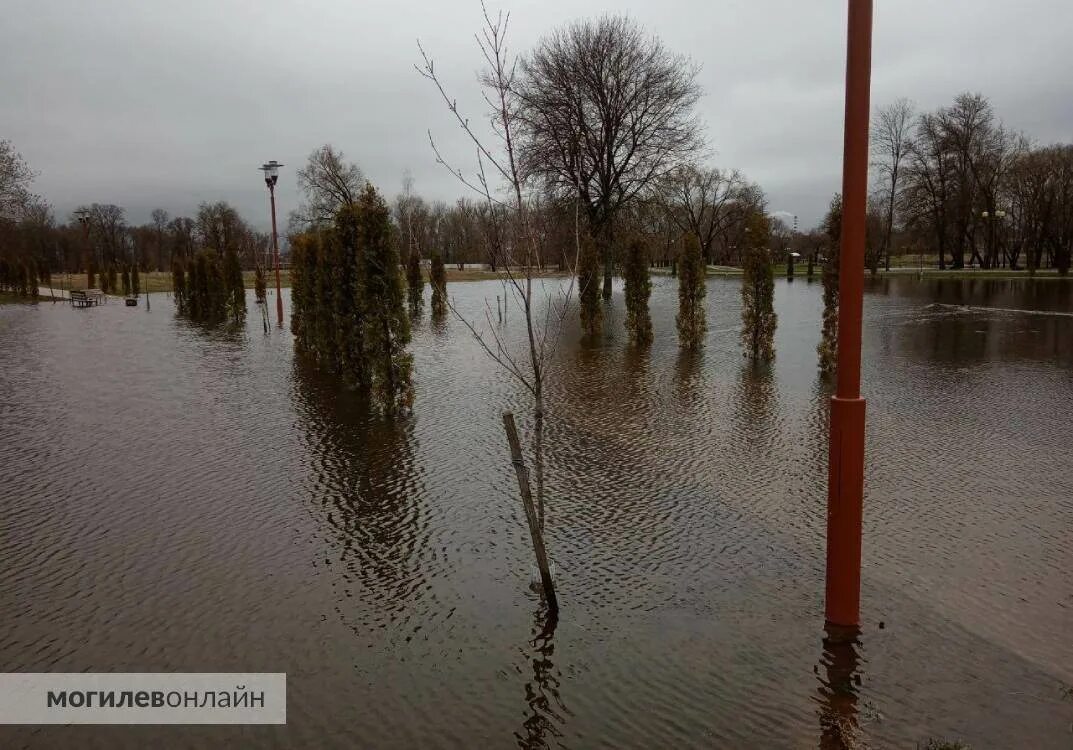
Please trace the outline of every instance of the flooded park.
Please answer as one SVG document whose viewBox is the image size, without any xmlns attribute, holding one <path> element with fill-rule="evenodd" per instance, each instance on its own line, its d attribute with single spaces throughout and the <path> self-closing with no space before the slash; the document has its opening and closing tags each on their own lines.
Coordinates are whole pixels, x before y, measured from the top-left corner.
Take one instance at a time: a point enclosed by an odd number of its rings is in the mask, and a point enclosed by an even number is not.
<svg viewBox="0 0 1073 750">
<path fill-rule="evenodd" d="M 775 280 L 775 359 L 770 366 L 750 364 L 741 352 L 739 279 L 707 279 L 707 334 L 697 352 L 680 350 L 674 334 L 677 280 L 654 275 L 651 310 L 655 341 L 645 354 L 626 344 L 619 281 L 599 339 L 582 336 L 576 314 L 567 315 L 548 384 L 540 477 L 546 537 L 562 611 L 554 621 L 534 588 L 534 560 L 499 415 L 514 410 L 533 460 L 531 399 L 483 350 L 455 314 L 436 324 L 426 315 L 413 324 L 414 408 L 389 420 L 295 353 L 291 334 L 250 315 L 242 328 L 200 326 L 176 314 L 166 294 L 154 294 L 151 310 L 114 303 L 83 309 L 46 302 L 0 305 L 0 515 L 0 656 L 8 672 L 287 672 L 287 726 L 5 726 L 3 746 L 452 747 L 839 747 L 847 731 L 876 747 L 913 747 L 931 737 L 958 738 L 974 748 L 1069 748 L 1073 718 L 1073 596 L 1069 572 L 1073 557 L 1073 285 L 1061 280 L 921 279 L 909 273 L 867 280 L 864 299 L 862 389 L 868 400 L 861 628 L 852 640 L 828 638 L 824 628 L 824 552 L 830 387 L 816 369 L 823 292 L 818 282 Z M 448 289 L 460 314 L 477 319 L 504 286 L 490 280 L 453 284 Z M 516 345 L 525 341 L 524 316 L 508 307 L 501 334 Z"/>
</svg>

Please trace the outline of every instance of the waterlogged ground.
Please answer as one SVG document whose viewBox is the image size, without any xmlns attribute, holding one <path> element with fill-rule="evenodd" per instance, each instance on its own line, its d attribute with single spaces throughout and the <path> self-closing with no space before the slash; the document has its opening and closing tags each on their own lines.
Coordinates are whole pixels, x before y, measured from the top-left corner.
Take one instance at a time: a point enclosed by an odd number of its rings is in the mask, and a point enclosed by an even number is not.
<svg viewBox="0 0 1073 750">
<path fill-rule="evenodd" d="M 557 354 L 543 454 L 548 544 L 556 569 L 563 614 L 553 628 L 530 587 L 532 555 L 499 417 L 505 407 L 517 411 L 527 440 L 532 434 L 524 394 L 486 358 L 459 322 L 415 327 L 416 404 L 411 418 L 379 421 L 355 398 L 295 360 L 289 333 L 264 331 L 255 306 L 243 332 L 207 331 L 176 318 L 167 296 L 156 295 L 151 311 L 111 304 L 86 311 L 47 304 L 0 306 L 0 668 L 4 671 L 286 671 L 290 690 L 287 727 L 1 727 L 1 747 L 711 747 L 838 747 L 840 731 L 878 747 L 911 747 L 931 736 L 966 739 L 975 748 L 1069 748 L 1073 703 L 1061 690 L 1073 680 L 1073 285 L 1057 282 L 879 280 L 866 298 L 864 381 L 869 404 L 863 626 L 855 644 L 825 640 L 822 613 L 827 391 L 815 372 L 821 289 L 800 279 L 776 285 L 777 361 L 767 372 L 746 367 L 738 346 L 738 281 L 709 280 L 709 334 L 702 354 L 683 357 L 674 339 L 674 280 L 657 277 L 652 298 L 657 340 L 647 357 L 627 351 L 618 288 L 604 342 L 581 343 L 571 317 Z M 503 287 L 493 280 L 451 286 L 459 307 L 475 316 Z M 506 335 L 521 340 L 521 315 L 509 308 Z"/>
</svg>

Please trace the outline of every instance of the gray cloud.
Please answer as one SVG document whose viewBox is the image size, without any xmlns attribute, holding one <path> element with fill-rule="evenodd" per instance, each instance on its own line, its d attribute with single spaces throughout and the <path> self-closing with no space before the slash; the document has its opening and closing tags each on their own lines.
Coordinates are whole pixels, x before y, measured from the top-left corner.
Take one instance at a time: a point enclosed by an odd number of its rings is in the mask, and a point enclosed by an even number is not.
<svg viewBox="0 0 1073 750">
<path fill-rule="evenodd" d="M 298 201 L 292 172 L 313 148 L 328 141 L 343 150 L 388 195 L 400 189 L 403 170 L 411 170 L 418 191 L 429 198 L 451 200 L 464 192 L 434 160 L 425 133 L 430 128 L 447 156 L 467 168 L 473 157 L 434 91 L 414 70 L 419 36 L 462 106 L 476 119 L 481 113 L 474 76 L 481 62 L 472 35 L 480 23 L 478 2 L 209 2 L 10 0 L 3 9 L 5 44 L 0 47 L 0 138 L 9 138 L 40 174 L 36 188 L 53 203 L 62 219 L 77 203 L 112 202 L 125 206 L 131 222 L 145 221 L 154 206 L 189 214 L 201 200 L 230 200 L 257 226 L 267 225 L 267 203 L 257 166 L 271 157 L 286 163 L 279 196 L 284 213 Z M 522 51 L 557 24 L 606 11 L 629 13 L 668 45 L 701 63 L 705 97 L 701 105 L 714 163 L 740 168 L 766 188 L 772 209 L 798 214 L 804 227 L 815 223 L 840 182 L 845 29 L 843 1 L 747 0 L 597 3 L 528 0 L 503 4 L 512 13 L 512 45 Z M 988 94 L 1004 122 L 1044 142 L 1073 139 L 1073 53 L 1067 36 L 1073 25 L 1073 4 L 1066 0 L 1027 0 L 1021 3 L 905 0 L 879 0 L 876 11 L 872 102 L 879 104 L 907 95 L 926 109 L 945 104 L 963 89 Z"/>
</svg>

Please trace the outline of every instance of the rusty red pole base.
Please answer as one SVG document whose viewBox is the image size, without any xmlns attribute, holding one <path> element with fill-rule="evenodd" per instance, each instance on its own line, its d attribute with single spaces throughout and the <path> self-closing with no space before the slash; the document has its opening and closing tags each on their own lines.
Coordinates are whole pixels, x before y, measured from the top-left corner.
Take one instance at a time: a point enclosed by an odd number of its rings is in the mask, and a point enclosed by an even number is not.
<svg viewBox="0 0 1073 750">
<path fill-rule="evenodd" d="M 847 399 L 836 396 L 831 398 L 830 421 L 830 451 L 829 455 L 826 580 L 826 619 L 828 623 L 841 626 L 854 626 L 859 623 L 861 567 L 861 539 L 863 504 L 863 473 L 865 414 L 866 406 L 864 398 Z"/>
</svg>

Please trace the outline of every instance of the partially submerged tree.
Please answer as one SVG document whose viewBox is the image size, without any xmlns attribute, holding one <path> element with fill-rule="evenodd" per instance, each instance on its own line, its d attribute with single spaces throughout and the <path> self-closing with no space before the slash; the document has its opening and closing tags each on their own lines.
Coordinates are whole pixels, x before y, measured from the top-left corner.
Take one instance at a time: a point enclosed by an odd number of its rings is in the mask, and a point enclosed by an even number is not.
<svg viewBox="0 0 1073 750">
<path fill-rule="evenodd" d="M 513 352 L 494 324 L 486 301 L 487 336 L 472 322 L 454 310 L 487 354 L 515 378 L 533 396 L 534 412 L 539 422 L 544 412 L 544 390 L 550 359 L 559 337 L 566 305 L 573 291 L 573 280 L 565 286 L 556 283 L 551 291 L 536 277 L 543 262 L 534 215 L 539 207 L 540 193 L 534 189 L 539 174 L 523 165 L 519 142 L 520 130 L 529 126 L 521 111 L 528 105 L 517 77 L 518 61 L 507 54 L 506 39 L 509 16 L 492 17 L 484 11 L 485 27 L 477 38 L 486 66 L 480 77 L 496 143 L 483 139 L 461 112 L 439 78 L 433 61 L 419 45 L 422 61 L 417 71 L 433 84 L 459 126 L 477 151 L 477 164 L 472 177 L 447 162 L 440 153 L 430 133 L 430 143 L 438 161 L 463 184 L 480 195 L 482 210 L 481 232 L 490 257 L 502 265 L 507 287 L 523 313 L 528 341 L 524 353 Z M 560 185 L 559 197 L 565 205 L 574 205 L 575 238 L 579 236 L 578 193 L 568 181 Z M 542 301 L 537 295 L 538 284 L 543 290 Z"/>
<path fill-rule="evenodd" d="M 340 375 L 348 386 L 370 390 L 382 410 L 390 414 L 411 405 L 413 396 L 411 377 L 412 359 L 406 350 L 410 335 L 398 253 L 388 207 L 373 186 L 367 185 L 354 204 L 340 207 L 332 226 L 319 228 L 292 237 L 292 328 L 298 350 L 315 361 L 319 367 Z"/>
<path fill-rule="evenodd" d="M 742 303 L 742 341 L 746 350 L 746 355 L 757 361 L 768 361 L 774 358 L 774 335 L 777 324 L 777 316 L 773 308 L 774 286 L 774 269 L 769 247 L 770 227 L 768 218 L 759 212 L 755 212 L 748 221 L 748 245 L 743 256 Z"/>
<path fill-rule="evenodd" d="M 823 223 L 822 228 L 828 239 L 828 250 L 824 259 L 822 280 L 824 308 L 822 322 L 821 340 L 817 348 L 820 370 L 825 376 L 834 373 L 837 367 L 837 349 L 840 269 L 839 269 L 842 226 L 842 198 L 840 193 L 833 197 Z"/>
<path fill-rule="evenodd" d="M 699 348 L 703 342 L 706 329 L 704 302 L 706 291 L 706 270 L 698 238 L 692 234 L 686 234 L 679 262 L 679 307 L 676 321 L 681 346 L 690 350 Z"/>
<path fill-rule="evenodd" d="M 406 279 L 410 314 L 415 317 L 420 316 L 423 306 L 424 280 L 422 274 L 420 253 L 417 247 L 411 247 L 406 262 Z"/>
<path fill-rule="evenodd" d="M 448 309 L 447 292 L 447 274 L 443 259 L 439 252 L 433 252 L 430 261 L 430 284 L 432 289 L 431 306 L 432 315 L 436 319 L 442 319 L 446 314 Z"/>
<path fill-rule="evenodd" d="M 521 148 L 526 171 L 538 175 L 565 200 L 579 199 L 604 266 L 603 296 L 610 299 L 614 241 L 613 222 L 619 211 L 674 165 L 689 159 L 702 145 L 701 126 L 694 110 L 701 93 L 697 80 L 698 67 L 686 57 L 669 52 L 658 38 L 649 35 L 634 21 L 624 16 L 605 16 L 576 22 L 546 35 L 523 64 L 524 76 L 514 88 L 520 95 L 513 112 L 522 135 Z"/>
<path fill-rule="evenodd" d="M 651 292 L 651 282 L 649 276 L 647 250 L 643 241 L 638 237 L 633 237 L 627 245 L 624 273 L 625 280 L 626 328 L 632 342 L 639 347 L 644 347 L 651 343 L 653 337 L 651 320 L 649 312 L 649 299 Z"/>
<path fill-rule="evenodd" d="M 255 300 L 263 305 L 266 301 L 267 291 L 267 278 L 263 264 L 258 263 L 255 268 L 254 284 L 255 296 Z"/>
<path fill-rule="evenodd" d="M 356 204 L 355 227 L 359 247 L 358 264 L 359 302 L 363 329 L 362 348 L 370 363 L 370 381 L 374 394 L 385 411 L 392 412 L 411 405 L 413 397 L 411 377 L 412 357 L 405 349 L 410 339 L 409 321 L 406 315 L 398 253 L 392 238 L 392 227 L 389 208 L 374 187 L 367 185 Z"/>
<path fill-rule="evenodd" d="M 586 231 L 580 236 L 577 265 L 579 302 L 581 325 L 584 332 L 591 337 L 597 335 L 601 332 L 603 311 L 600 302 L 599 255 L 596 244 L 591 235 Z"/>
</svg>

